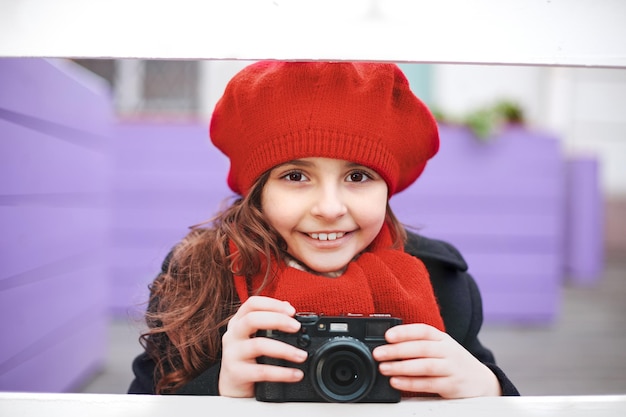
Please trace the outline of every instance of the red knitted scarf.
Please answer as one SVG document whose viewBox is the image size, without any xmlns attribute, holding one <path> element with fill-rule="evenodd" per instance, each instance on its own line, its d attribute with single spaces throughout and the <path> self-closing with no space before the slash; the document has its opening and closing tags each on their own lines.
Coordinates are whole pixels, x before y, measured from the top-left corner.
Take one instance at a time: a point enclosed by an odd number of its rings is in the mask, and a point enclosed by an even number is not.
<svg viewBox="0 0 626 417">
<path fill-rule="evenodd" d="M 273 262 L 277 276 L 258 294 L 290 302 L 297 311 L 331 315 L 385 313 L 402 319 L 404 323 L 427 323 L 443 331 L 444 326 L 428 273 L 422 261 L 406 253 L 402 250 L 391 249 L 392 241 L 389 228 L 385 225 L 369 249 L 349 264 L 347 269 L 340 277 L 332 278 L 318 275 L 287 266 L 284 261 Z M 250 294 L 256 294 L 263 281 L 263 273 L 259 273 L 249 281 L 243 276 L 234 276 L 236 289 L 241 302 L 246 301 Z M 230 247 L 231 253 L 237 250 L 232 241 Z"/>
</svg>

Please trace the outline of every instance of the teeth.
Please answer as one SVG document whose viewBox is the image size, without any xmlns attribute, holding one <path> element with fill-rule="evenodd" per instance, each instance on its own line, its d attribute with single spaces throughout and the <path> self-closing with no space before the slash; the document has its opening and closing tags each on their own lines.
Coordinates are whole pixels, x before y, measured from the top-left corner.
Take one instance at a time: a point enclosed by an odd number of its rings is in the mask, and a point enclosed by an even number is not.
<svg viewBox="0 0 626 417">
<path fill-rule="evenodd" d="M 336 232 L 331 233 L 311 233 L 310 236 L 311 238 L 320 240 L 321 241 L 331 240 L 335 240 L 344 236 L 343 232 Z"/>
</svg>

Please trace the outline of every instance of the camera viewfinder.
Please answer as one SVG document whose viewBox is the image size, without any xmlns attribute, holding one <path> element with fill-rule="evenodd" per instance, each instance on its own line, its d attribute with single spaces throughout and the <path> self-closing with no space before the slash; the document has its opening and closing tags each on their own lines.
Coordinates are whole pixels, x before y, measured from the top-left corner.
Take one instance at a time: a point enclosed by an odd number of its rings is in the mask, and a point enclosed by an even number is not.
<svg viewBox="0 0 626 417">
<path fill-rule="evenodd" d="M 384 340 L 384 335 L 386 331 L 391 327 L 391 322 L 384 320 L 378 320 L 374 321 L 366 322 L 365 331 L 365 338 L 368 340 Z"/>
<path fill-rule="evenodd" d="M 334 323 L 330 323 L 330 327 L 329 328 L 330 332 L 348 332 L 348 323 L 338 322 L 332 322 Z"/>
</svg>

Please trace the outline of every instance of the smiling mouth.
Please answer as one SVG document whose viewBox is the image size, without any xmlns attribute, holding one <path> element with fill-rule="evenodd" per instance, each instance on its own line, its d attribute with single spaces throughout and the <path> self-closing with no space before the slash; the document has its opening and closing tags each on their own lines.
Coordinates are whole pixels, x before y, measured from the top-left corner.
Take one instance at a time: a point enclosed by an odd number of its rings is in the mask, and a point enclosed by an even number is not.
<svg viewBox="0 0 626 417">
<path fill-rule="evenodd" d="M 346 234 L 343 232 L 333 232 L 331 233 L 311 233 L 307 235 L 313 239 L 314 239 L 322 241 L 330 241 L 335 240 L 344 236 Z"/>
</svg>

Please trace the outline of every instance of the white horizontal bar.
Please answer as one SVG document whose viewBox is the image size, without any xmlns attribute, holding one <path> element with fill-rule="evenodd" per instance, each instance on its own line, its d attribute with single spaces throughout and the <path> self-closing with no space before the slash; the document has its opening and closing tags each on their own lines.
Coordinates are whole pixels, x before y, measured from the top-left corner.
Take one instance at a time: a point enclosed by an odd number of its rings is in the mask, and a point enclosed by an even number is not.
<svg viewBox="0 0 626 417">
<path fill-rule="evenodd" d="M 160 58 L 165 59 L 253 59 L 320 60 L 366 60 L 410 62 L 626 67 L 626 1 L 618 0 L 205 0 L 201 1 L 189 0 L 0 0 L 0 57 Z"/>
</svg>

